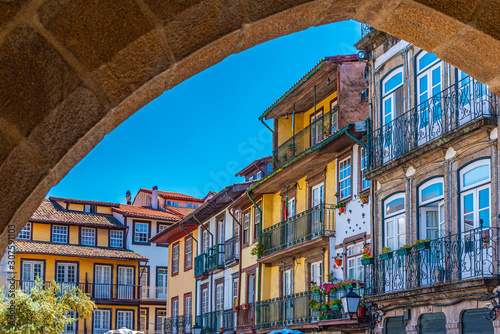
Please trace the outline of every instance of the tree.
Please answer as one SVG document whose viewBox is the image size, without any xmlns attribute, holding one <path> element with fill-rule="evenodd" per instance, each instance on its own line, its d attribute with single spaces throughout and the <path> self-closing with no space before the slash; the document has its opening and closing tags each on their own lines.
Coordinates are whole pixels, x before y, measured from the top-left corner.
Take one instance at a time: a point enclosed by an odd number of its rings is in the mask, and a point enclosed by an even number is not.
<svg viewBox="0 0 500 334">
<path fill-rule="evenodd" d="M 63 333 L 65 325 L 75 322 L 77 320 L 68 315 L 70 311 L 74 311 L 81 318 L 91 317 L 93 311 L 96 307 L 94 303 L 90 300 L 89 296 L 76 287 L 71 288 L 59 285 L 55 281 L 46 285 L 41 279 L 37 278 L 34 286 L 30 289 L 29 293 L 25 293 L 22 289 L 17 289 L 9 294 L 10 299 L 6 299 L 4 293 L 0 288 L 0 334 L 44 334 Z"/>
</svg>

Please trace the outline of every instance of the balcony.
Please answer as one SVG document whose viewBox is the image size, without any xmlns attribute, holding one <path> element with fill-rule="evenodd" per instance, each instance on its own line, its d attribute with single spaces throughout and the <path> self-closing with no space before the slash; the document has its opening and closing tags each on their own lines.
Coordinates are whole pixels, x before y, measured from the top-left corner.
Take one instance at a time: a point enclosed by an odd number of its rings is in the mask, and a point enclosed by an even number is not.
<svg viewBox="0 0 500 334">
<path fill-rule="evenodd" d="M 223 324 L 224 332 L 234 332 L 235 330 L 236 312 L 235 312 L 231 309 L 227 310 L 223 310 Z"/>
<path fill-rule="evenodd" d="M 207 254 L 207 270 L 211 270 L 219 268 L 224 268 L 224 244 L 216 244 L 208 249 Z"/>
<path fill-rule="evenodd" d="M 197 277 L 208 274 L 207 263 L 207 258 L 206 254 L 201 254 L 196 257 L 194 262 L 195 266 L 195 274 L 194 272 L 195 277 Z"/>
<path fill-rule="evenodd" d="M 237 264 L 239 260 L 239 236 L 234 236 L 226 241 L 224 246 L 225 258 L 225 262 L 226 266 Z"/>
<path fill-rule="evenodd" d="M 334 206 L 329 204 L 321 204 L 289 219 L 267 228 L 262 231 L 262 243 L 266 253 L 260 258 L 265 258 L 274 253 L 288 249 L 292 247 L 312 240 L 318 237 L 334 235 Z"/>
<path fill-rule="evenodd" d="M 146 301 L 166 301 L 167 299 L 167 288 L 165 287 L 143 286 L 141 286 L 141 300 Z"/>
<path fill-rule="evenodd" d="M 468 76 L 457 83 L 445 89 L 439 93 L 368 135 L 367 140 L 370 152 L 369 173 L 392 162 L 395 167 L 421 153 L 428 152 L 435 145 L 455 139 L 484 125 L 496 126 L 498 111 L 497 97 L 484 85 L 478 82 Z"/>
<path fill-rule="evenodd" d="M 223 311 L 216 311 L 212 312 L 208 312 L 201 315 L 196 315 L 196 324 L 202 328 L 202 332 L 205 333 L 209 332 L 211 333 L 220 332 L 220 330 L 223 326 Z"/>
<path fill-rule="evenodd" d="M 362 23 L 361 24 L 361 38 L 362 38 L 369 34 L 370 32 L 374 30 L 374 28 L 366 24 Z"/>
<path fill-rule="evenodd" d="M 310 124 L 298 132 L 273 151 L 273 156 L 274 170 L 275 170 L 297 157 L 309 149 L 319 144 L 328 138 L 338 130 L 338 106 L 335 106 L 335 108 L 326 113 Z"/>
<path fill-rule="evenodd" d="M 253 303 L 249 303 L 251 304 L 246 304 L 245 303 L 246 307 L 240 306 L 240 307 L 237 314 L 237 323 L 236 330 L 237 332 L 256 329 L 255 328 L 254 320 L 255 310 L 255 304 Z"/>
<path fill-rule="evenodd" d="M 394 251 L 385 256 L 386 259 L 374 258 L 374 263 L 365 266 L 366 272 L 365 286 L 367 295 L 379 295 L 422 288 L 432 289 L 439 285 L 441 290 L 447 283 L 452 290 L 471 286 L 471 280 L 478 279 L 493 279 L 497 280 L 500 276 L 499 236 L 499 228 L 478 228 L 469 231 L 432 240 L 428 243 L 423 243 L 407 250 L 405 255 L 402 251 Z"/>
<path fill-rule="evenodd" d="M 183 315 L 181 316 L 173 317 L 165 319 L 164 331 L 160 330 L 156 332 L 163 334 L 174 334 L 191 333 L 192 325 L 192 315 Z"/>
</svg>

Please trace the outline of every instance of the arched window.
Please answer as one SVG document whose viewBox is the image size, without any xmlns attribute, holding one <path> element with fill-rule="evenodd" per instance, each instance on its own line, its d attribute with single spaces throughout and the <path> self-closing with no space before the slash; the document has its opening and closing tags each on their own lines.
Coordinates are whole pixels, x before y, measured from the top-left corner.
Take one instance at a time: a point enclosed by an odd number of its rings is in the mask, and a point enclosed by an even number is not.
<svg viewBox="0 0 500 334">
<path fill-rule="evenodd" d="M 406 244 L 406 232 L 405 209 L 405 200 L 404 193 L 398 193 L 387 198 L 384 202 L 384 247 L 388 247 L 394 250 Z"/>
<path fill-rule="evenodd" d="M 461 227 L 463 231 L 468 231 L 475 228 L 481 227 L 489 227 L 491 219 L 491 164 L 490 159 L 482 159 L 471 163 L 462 168 L 459 173 L 460 199 Z"/>
<path fill-rule="evenodd" d="M 467 310 L 462 314 L 462 329 L 461 334 L 494 334 L 493 322 L 488 320 L 484 316 L 484 310 L 480 309 L 473 309 Z"/>
<path fill-rule="evenodd" d="M 419 325 L 418 329 L 420 334 L 447 334 L 446 325 L 446 317 L 444 313 L 428 313 L 422 315 L 419 320 Z"/>
<path fill-rule="evenodd" d="M 403 85 L 403 67 L 400 67 L 394 70 L 383 79 L 382 84 L 382 125 L 386 125 L 392 122 L 396 118 L 404 113 L 403 92 L 404 94 Z"/>
<path fill-rule="evenodd" d="M 445 236 L 444 193 L 444 177 L 438 177 L 427 181 L 418 187 L 419 220 L 420 224 L 420 237 L 423 239 L 427 238 L 434 239 Z"/>
</svg>

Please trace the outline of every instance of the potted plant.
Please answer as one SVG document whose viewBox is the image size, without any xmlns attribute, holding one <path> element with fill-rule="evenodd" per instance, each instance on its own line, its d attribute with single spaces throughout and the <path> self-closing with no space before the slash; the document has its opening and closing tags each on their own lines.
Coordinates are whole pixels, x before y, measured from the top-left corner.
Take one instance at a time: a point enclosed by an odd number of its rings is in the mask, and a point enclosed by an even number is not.
<svg viewBox="0 0 500 334">
<path fill-rule="evenodd" d="M 425 239 L 417 240 L 413 243 L 413 248 L 417 251 L 430 248 L 430 239 L 428 238 Z"/>
<path fill-rule="evenodd" d="M 248 310 L 249 308 L 249 304 L 242 304 L 241 306 L 243 310 Z"/>
<path fill-rule="evenodd" d="M 252 248 L 251 253 L 251 255 L 256 256 L 260 258 L 261 257 L 266 253 L 266 249 L 265 249 L 263 244 L 262 243 L 258 243 Z"/>
<path fill-rule="evenodd" d="M 374 261 L 373 256 L 366 254 L 368 253 L 363 253 L 362 257 L 361 258 L 361 263 L 364 265 L 374 264 Z"/>
<path fill-rule="evenodd" d="M 293 142 L 289 144 L 288 147 L 291 152 L 291 154 L 293 157 L 296 151 L 296 144 Z"/>
<path fill-rule="evenodd" d="M 318 286 L 313 280 L 311 283 L 311 290 L 313 293 L 313 295 L 320 295 L 320 288 L 321 290 L 320 286 Z"/>
<path fill-rule="evenodd" d="M 314 299 L 310 299 L 309 301 L 308 299 L 309 308 L 313 310 L 314 311 L 319 312 L 321 307 L 319 302 L 318 301 Z"/>
<path fill-rule="evenodd" d="M 357 286 L 357 282 L 355 280 L 351 279 L 347 279 L 345 280 L 345 284 L 344 286 L 346 290 L 353 288 L 356 288 Z"/>
<path fill-rule="evenodd" d="M 334 207 L 338 209 L 340 213 L 344 213 L 345 211 L 345 203 L 341 202 L 343 203 L 339 203 Z"/>
<path fill-rule="evenodd" d="M 237 306 L 233 306 L 232 310 L 235 312 L 237 312 L 239 307 Z"/>
<path fill-rule="evenodd" d="M 328 138 L 331 134 L 330 126 L 325 124 L 322 127 L 322 131 L 324 136 L 326 137 L 324 138 Z"/>
<path fill-rule="evenodd" d="M 407 255 L 411 253 L 411 247 L 413 247 L 409 244 L 405 244 L 396 251 L 396 252 L 398 256 L 402 256 Z"/>
<path fill-rule="evenodd" d="M 368 203 L 368 195 L 360 195 L 359 198 L 361 202 L 361 203 L 365 204 Z"/>
<path fill-rule="evenodd" d="M 393 257 L 392 249 L 388 247 L 383 247 L 382 253 L 379 256 L 379 257 L 381 260 L 385 260 L 389 259 Z"/>
<path fill-rule="evenodd" d="M 284 162 L 288 161 L 288 154 L 285 152 L 284 154 L 283 152 L 282 159 Z"/>
<path fill-rule="evenodd" d="M 335 259 L 335 263 L 337 266 L 341 266 L 342 264 L 342 257 L 338 252 L 337 255 L 333 258 Z"/>
<path fill-rule="evenodd" d="M 338 299 L 333 299 L 328 302 L 328 306 L 329 305 L 331 310 L 340 310 L 342 308 L 342 304 L 340 300 Z"/>
</svg>

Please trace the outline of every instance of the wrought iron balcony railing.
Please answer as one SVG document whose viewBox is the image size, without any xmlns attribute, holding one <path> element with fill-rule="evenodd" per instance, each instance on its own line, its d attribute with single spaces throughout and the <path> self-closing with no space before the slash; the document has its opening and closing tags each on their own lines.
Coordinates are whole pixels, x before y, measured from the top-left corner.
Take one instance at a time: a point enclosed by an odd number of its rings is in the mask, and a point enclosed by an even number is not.
<svg viewBox="0 0 500 334">
<path fill-rule="evenodd" d="M 498 114 L 498 106 L 497 97 L 486 86 L 467 76 L 455 84 L 450 86 L 392 121 L 384 125 L 367 136 L 367 141 L 370 149 L 369 170 L 374 170 L 423 146 L 447 135 L 477 120 L 484 118 L 490 119 L 492 124 L 496 124 L 496 118 Z"/>
<path fill-rule="evenodd" d="M 225 267 L 224 266 L 224 244 L 216 244 L 208 249 L 207 254 L 207 269 L 210 270 L 217 268 Z"/>
<path fill-rule="evenodd" d="M 223 326 L 224 332 L 234 332 L 235 328 L 236 312 L 235 312 L 231 309 L 227 310 L 223 310 Z"/>
<path fill-rule="evenodd" d="M 385 255 L 384 259 L 374 258 L 374 263 L 365 266 L 365 288 L 368 295 L 375 295 L 432 286 L 439 284 L 454 283 L 479 278 L 500 278 L 499 233 L 499 228 L 478 228 L 469 231 L 432 240 L 413 247 L 407 250 L 397 251 Z"/>
<path fill-rule="evenodd" d="M 182 316 L 173 317 L 165 319 L 164 326 L 164 330 L 159 333 L 166 334 L 178 334 L 191 333 L 192 325 L 193 327 L 192 320 L 192 315 L 180 315 Z"/>
<path fill-rule="evenodd" d="M 248 303 L 250 304 L 245 304 L 245 306 L 241 305 L 238 310 L 237 315 L 237 319 L 236 330 L 239 331 L 244 331 L 251 330 L 255 328 L 254 318 L 255 312 L 255 304 L 253 303 Z"/>
<path fill-rule="evenodd" d="M 374 28 L 366 24 L 362 23 L 361 24 L 361 38 L 362 38 L 369 34 L 370 32 L 374 30 Z"/>
<path fill-rule="evenodd" d="M 208 273 L 207 262 L 207 258 L 206 254 L 201 254 L 196 257 L 194 262 L 195 266 L 195 277 Z"/>
<path fill-rule="evenodd" d="M 237 263 L 239 260 L 239 236 L 234 236 L 226 241 L 224 247 L 225 257 L 225 261 L 226 265 Z"/>
<path fill-rule="evenodd" d="M 265 251 L 264 256 L 286 249 L 290 247 L 310 240 L 316 237 L 332 235 L 334 232 L 334 206 L 329 204 L 321 204 L 297 215 L 263 230 L 261 235 L 263 244 Z"/>
<path fill-rule="evenodd" d="M 338 130 L 338 105 L 333 109 L 319 117 L 314 121 L 298 132 L 274 150 L 273 151 L 273 156 L 274 170 L 277 169 L 309 149 L 317 145 L 322 142 Z"/>
<path fill-rule="evenodd" d="M 167 287 L 144 286 L 143 286 L 141 286 L 141 299 L 144 300 L 166 301 L 167 297 Z"/>
<path fill-rule="evenodd" d="M 196 325 L 200 326 L 204 333 L 210 332 L 212 333 L 219 332 L 222 327 L 223 329 L 223 310 L 219 311 L 209 312 L 196 316 Z"/>
</svg>

